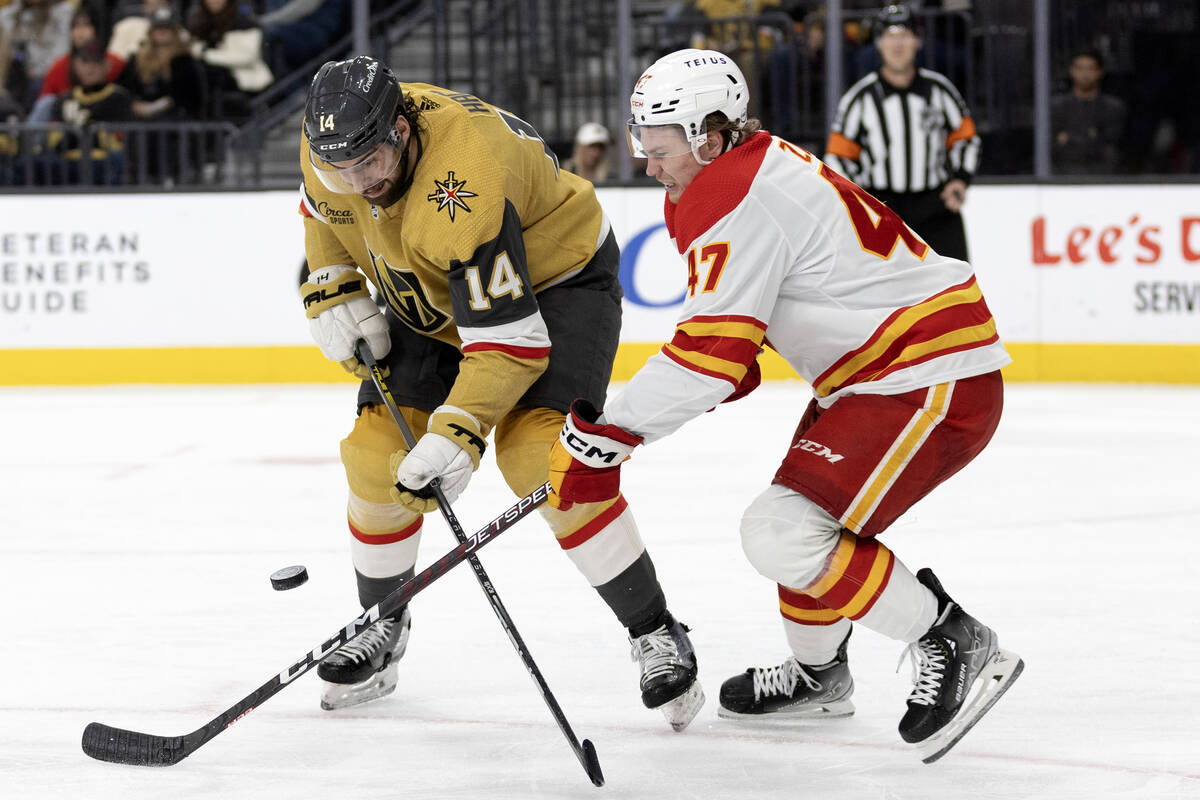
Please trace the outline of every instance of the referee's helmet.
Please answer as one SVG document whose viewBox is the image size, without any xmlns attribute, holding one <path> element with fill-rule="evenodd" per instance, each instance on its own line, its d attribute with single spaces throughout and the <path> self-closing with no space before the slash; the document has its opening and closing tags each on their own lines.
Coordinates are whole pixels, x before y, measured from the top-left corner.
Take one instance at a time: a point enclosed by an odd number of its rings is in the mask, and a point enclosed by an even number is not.
<svg viewBox="0 0 1200 800">
<path fill-rule="evenodd" d="M 907 28 L 915 34 L 920 35 L 920 23 L 918 17 L 906 4 L 893 4 L 885 7 L 877 14 L 874 25 L 873 37 L 877 38 L 883 33 L 895 27 Z"/>
</svg>

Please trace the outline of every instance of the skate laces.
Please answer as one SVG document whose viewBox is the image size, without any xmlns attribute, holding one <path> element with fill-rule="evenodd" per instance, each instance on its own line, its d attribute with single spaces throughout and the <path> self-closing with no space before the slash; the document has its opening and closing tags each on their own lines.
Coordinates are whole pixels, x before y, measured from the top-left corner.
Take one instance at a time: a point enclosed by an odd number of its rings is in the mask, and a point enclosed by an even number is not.
<svg viewBox="0 0 1200 800">
<path fill-rule="evenodd" d="M 392 626 L 397 623 L 391 619 L 384 619 L 377 622 L 370 627 L 359 637 L 343 646 L 337 651 L 337 655 L 355 663 L 368 660 L 377 649 L 387 645 L 392 633 Z"/>
<path fill-rule="evenodd" d="M 897 672 L 907 658 L 911 658 L 914 687 L 908 699 L 909 703 L 931 706 L 936 704 L 947 664 L 947 651 L 938 639 L 931 637 L 925 637 L 917 642 L 910 644 L 902 653 L 897 666 Z"/>
<path fill-rule="evenodd" d="M 807 688 L 813 691 L 819 691 L 823 686 L 805 670 L 795 657 L 791 657 L 778 666 L 766 668 L 756 668 L 752 669 L 755 701 L 767 696 L 782 694 L 791 696 L 801 679 Z"/>
<path fill-rule="evenodd" d="M 673 668 L 681 665 L 677 643 L 668 630 L 668 626 L 664 625 L 649 633 L 631 640 L 632 647 L 631 660 L 640 662 L 643 673 L 641 680 L 643 685 L 657 677 L 668 674 Z"/>
</svg>

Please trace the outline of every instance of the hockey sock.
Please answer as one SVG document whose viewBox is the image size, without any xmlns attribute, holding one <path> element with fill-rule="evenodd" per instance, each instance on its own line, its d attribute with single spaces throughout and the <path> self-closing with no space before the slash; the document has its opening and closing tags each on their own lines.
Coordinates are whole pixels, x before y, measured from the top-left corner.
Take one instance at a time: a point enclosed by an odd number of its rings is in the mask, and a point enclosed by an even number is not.
<svg viewBox="0 0 1200 800">
<path fill-rule="evenodd" d="M 415 573 L 415 568 L 411 568 L 400 574 L 383 578 L 374 578 L 363 575 L 361 572 L 355 571 L 359 601 L 364 609 L 370 608 L 387 596 L 405 581 L 412 578 Z M 394 616 L 398 619 L 403 609 L 401 607 Z"/>
<path fill-rule="evenodd" d="M 826 567 L 814 582 L 796 591 L 809 596 L 837 614 L 859 622 L 868 628 L 891 638 L 903 641 L 914 641 L 932 625 L 937 609 L 937 600 L 887 547 L 874 538 L 861 538 L 849 532 L 843 532 L 838 544 L 826 561 Z"/>
<path fill-rule="evenodd" d="M 633 563 L 614 578 L 595 588 L 623 626 L 640 635 L 654 630 L 662 624 L 658 619 L 666 613 L 665 596 L 657 579 L 654 565 L 647 552 L 643 551 Z"/>
</svg>

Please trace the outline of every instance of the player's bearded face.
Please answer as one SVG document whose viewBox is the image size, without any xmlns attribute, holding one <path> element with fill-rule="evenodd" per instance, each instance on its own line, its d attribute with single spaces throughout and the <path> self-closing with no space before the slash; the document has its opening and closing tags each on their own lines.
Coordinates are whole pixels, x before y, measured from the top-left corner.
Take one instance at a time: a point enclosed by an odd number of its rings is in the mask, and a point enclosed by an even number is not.
<svg viewBox="0 0 1200 800">
<path fill-rule="evenodd" d="M 640 149 L 647 159 L 646 174 L 661 183 L 667 190 L 671 202 L 677 202 L 685 189 L 702 169 L 680 127 L 676 125 L 641 127 L 638 132 Z"/>
</svg>

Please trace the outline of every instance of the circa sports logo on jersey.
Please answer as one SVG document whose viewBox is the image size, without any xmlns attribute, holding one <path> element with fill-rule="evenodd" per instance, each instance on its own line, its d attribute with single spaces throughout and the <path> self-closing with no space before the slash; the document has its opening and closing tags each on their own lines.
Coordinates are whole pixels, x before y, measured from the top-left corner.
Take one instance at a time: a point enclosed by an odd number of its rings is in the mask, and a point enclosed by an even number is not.
<svg viewBox="0 0 1200 800">
<path fill-rule="evenodd" d="M 468 213 L 472 211 L 464 199 L 478 197 L 476 193 L 465 190 L 466 180 L 456 180 L 454 171 L 449 171 L 445 181 L 433 180 L 437 190 L 427 195 L 427 201 L 438 203 L 436 211 L 447 210 L 450 220 L 454 222 L 457 207 Z"/>
<path fill-rule="evenodd" d="M 336 225 L 344 225 L 353 224 L 355 220 L 353 211 L 349 209 L 334 208 L 326 201 L 322 200 L 316 206 L 317 210 L 328 223 Z"/>
</svg>

